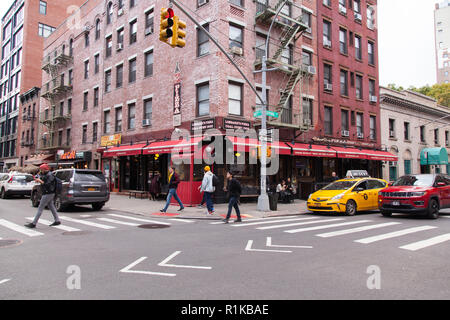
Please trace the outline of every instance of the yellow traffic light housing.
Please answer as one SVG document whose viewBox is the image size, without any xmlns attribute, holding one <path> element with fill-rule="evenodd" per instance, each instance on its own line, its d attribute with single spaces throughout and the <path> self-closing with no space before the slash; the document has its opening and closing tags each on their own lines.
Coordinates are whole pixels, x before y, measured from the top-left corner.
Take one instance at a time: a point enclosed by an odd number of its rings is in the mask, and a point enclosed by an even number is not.
<svg viewBox="0 0 450 320">
<path fill-rule="evenodd" d="M 185 46 L 186 42 L 183 38 L 187 37 L 186 36 L 186 32 L 183 30 L 186 28 L 186 24 L 184 21 L 180 20 L 178 16 L 174 16 L 173 20 L 173 29 L 172 27 L 173 35 L 170 43 L 172 47 L 181 47 L 181 48 Z"/>
<path fill-rule="evenodd" d="M 169 39 L 173 36 L 173 32 L 172 28 L 174 24 L 174 19 L 173 21 L 174 14 L 173 9 L 169 8 L 161 8 L 160 32 L 160 35 L 159 40 L 166 43 L 170 44 Z"/>
</svg>

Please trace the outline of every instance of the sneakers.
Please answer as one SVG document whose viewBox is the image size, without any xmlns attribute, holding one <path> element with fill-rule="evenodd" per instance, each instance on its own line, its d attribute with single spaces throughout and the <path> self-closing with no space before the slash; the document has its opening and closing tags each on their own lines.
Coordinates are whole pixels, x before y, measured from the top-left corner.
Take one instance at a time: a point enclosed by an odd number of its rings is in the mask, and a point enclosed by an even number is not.
<svg viewBox="0 0 450 320">
<path fill-rule="evenodd" d="M 216 212 L 214 211 L 207 211 L 206 215 L 207 213 L 207 216 L 211 216 Z"/>
<path fill-rule="evenodd" d="M 161 208 L 160 212 L 164 213 L 166 212 L 162 209 Z"/>
<path fill-rule="evenodd" d="M 222 220 L 226 225 L 228 222 L 228 218 L 227 220 L 226 218 Z"/>
<path fill-rule="evenodd" d="M 206 206 L 202 205 L 198 205 L 197 207 L 198 209 L 202 209 Z"/>
<path fill-rule="evenodd" d="M 48 226 L 57 226 L 61 224 L 61 222 L 60 221 L 56 221 L 54 222 Z"/>
<path fill-rule="evenodd" d="M 184 210 L 184 207 L 179 209 L 176 211 L 180 211 Z"/>
<path fill-rule="evenodd" d="M 35 228 L 36 226 L 36 225 L 32 223 L 28 223 L 28 224 L 23 225 L 28 228 Z"/>
<path fill-rule="evenodd" d="M 238 223 L 243 221 L 239 218 L 235 220 L 234 219 L 234 223 Z"/>
</svg>

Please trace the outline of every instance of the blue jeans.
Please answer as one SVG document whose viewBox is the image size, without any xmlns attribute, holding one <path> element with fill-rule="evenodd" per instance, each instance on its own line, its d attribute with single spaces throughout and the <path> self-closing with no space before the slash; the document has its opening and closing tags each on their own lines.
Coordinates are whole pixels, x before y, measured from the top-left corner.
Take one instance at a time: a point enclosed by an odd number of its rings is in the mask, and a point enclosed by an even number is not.
<svg viewBox="0 0 450 320">
<path fill-rule="evenodd" d="M 175 197 L 175 200 L 179 203 L 180 207 L 180 209 L 184 209 L 184 207 L 176 192 L 176 189 L 174 188 L 170 188 L 168 192 L 166 204 L 163 210 L 165 212 L 166 212 L 168 207 L 169 207 L 171 200 L 172 197 Z"/>
<path fill-rule="evenodd" d="M 228 212 L 226 218 L 227 219 L 229 219 L 231 214 L 232 208 L 234 207 L 236 211 L 237 217 L 239 219 L 241 219 L 240 212 L 238 204 L 239 197 L 230 197 L 228 207 Z"/>
<path fill-rule="evenodd" d="M 212 198 L 212 193 L 210 192 L 206 192 L 205 190 L 204 195 L 207 208 L 208 211 L 210 212 L 214 211 L 213 203 Z"/>
</svg>

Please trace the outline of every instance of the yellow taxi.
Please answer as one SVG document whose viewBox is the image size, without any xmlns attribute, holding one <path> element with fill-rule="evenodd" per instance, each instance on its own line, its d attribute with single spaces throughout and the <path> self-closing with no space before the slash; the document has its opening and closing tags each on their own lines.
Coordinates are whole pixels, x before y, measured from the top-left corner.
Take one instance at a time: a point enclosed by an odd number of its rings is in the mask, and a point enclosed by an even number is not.
<svg viewBox="0 0 450 320">
<path fill-rule="evenodd" d="M 353 171 L 347 172 L 346 178 L 332 182 L 323 188 L 310 195 L 307 201 L 307 209 L 313 212 L 330 212 L 345 213 L 348 215 L 353 215 L 359 211 L 363 211 L 378 210 L 378 192 L 388 186 L 388 182 L 381 179 L 371 178 L 364 170 Z"/>
</svg>

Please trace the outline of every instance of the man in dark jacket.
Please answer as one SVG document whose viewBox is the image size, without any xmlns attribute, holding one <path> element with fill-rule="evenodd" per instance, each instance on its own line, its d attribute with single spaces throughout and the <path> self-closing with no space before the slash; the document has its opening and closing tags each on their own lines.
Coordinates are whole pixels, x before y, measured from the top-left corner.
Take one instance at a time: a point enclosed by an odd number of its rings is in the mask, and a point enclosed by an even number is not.
<svg viewBox="0 0 450 320">
<path fill-rule="evenodd" d="M 56 180 L 54 176 L 50 171 L 50 167 L 46 164 L 42 164 L 40 168 L 41 173 L 39 178 L 35 178 L 35 181 L 41 184 L 42 192 L 42 197 L 39 204 L 38 211 L 32 223 L 24 225 L 29 228 L 35 228 L 42 213 L 45 207 L 48 206 L 51 211 L 54 218 L 54 222 L 49 226 L 56 226 L 61 224 L 53 201 L 55 196 L 56 190 Z"/>
<path fill-rule="evenodd" d="M 226 218 L 222 220 L 224 223 L 228 223 L 233 207 L 235 208 L 237 216 L 237 219 L 233 222 L 240 222 L 242 221 L 238 204 L 241 193 L 242 192 L 240 183 L 234 178 L 232 172 L 228 171 L 227 174 L 227 178 L 228 182 L 227 187 L 224 188 L 224 191 L 228 191 L 229 195 L 229 199 L 228 210 Z"/>
<path fill-rule="evenodd" d="M 175 167 L 173 167 L 173 166 L 169 168 L 169 191 L 168 191 L 166 204 L 164 208 L 160 210 L 161 212 L 165 213 L 169 207 L 170 203 L 172 197 L 175 197 L 175 200 L 179 203 L 180 207 L 181 208 L 177 211 L 181 211 L 185 208 L 184 207 L 176 192 L 178 185 L 180 182 L 179 176 L 178 175 L 175 171 Z"/>
</svg>

